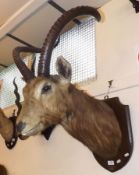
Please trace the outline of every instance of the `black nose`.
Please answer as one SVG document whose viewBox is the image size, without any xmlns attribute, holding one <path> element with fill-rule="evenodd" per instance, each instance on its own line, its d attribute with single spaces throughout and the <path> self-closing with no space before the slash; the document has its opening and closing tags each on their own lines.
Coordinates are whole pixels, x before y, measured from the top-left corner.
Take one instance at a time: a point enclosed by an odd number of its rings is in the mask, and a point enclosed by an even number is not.
<svg viewBox="0 0 139 175">
<path fill-rule="evenodd" d="M 26 124 L 27 123 L 21 122 L 20 121 L 16 127 L 18 133 L 22 133 L 20 132 L 25 128 Z"/>
</svg>

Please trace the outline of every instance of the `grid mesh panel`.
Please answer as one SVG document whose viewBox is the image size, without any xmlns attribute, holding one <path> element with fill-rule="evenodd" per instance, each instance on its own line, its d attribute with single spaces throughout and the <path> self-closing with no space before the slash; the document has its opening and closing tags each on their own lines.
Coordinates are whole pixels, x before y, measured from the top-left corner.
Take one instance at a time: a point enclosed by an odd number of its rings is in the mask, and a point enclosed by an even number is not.
<svg viewBox="0 0 139 175">
<path fill-rule="evenodd" d="M 95 37 L 95 24 L 96 20 L 95 19 L 91 17 L 86 20 L 79 25 L 66 32 L 60 36 L 60 42 L 57 47 L 53 50 L 51 62 L 50 71 L 51 74 L 55 74 L 57 73 L 55 67 L 56 60 L 58 56 L 62 56 L 71 63 L 72 69 L 72 81 L 73 83 L 77 82 L 81 82 L 88 79 L 97 77 L 96 76 L 96 56 Z M 39 54 L 37 54 L 37 61 L 39 57 Z M 38 62 L 36 62 L 36 65 L 38 65 Z"/>
<path fill-rule="evenodd" d="M 0 108 L 4 108 L 12 105 L 15 104 L 14 86 L 13 83 L 14 78 L 16 78 L 15 81 L 18 86 L 18 90 L 20 94 L 21 98 L 21 101 L 23 101 L 22 90 L 25 84 L 23 80 L 22 81 L 22 76 L 16 66 L 14 64 L 5 69 L 0 73 L 0 79 L 4 80 L 3 81 L 2 87 L 0 91 Z"/>
<path fill-rule="evenodd" d="M 57 47 L 53 50 L 52 56 L 51 69 L 50 67 L 51 74 L 56 74 L 55 65 L 56 60 L 58 56 L 62 56 L 71 63 L 72 67 L 72 82 L 80 82 L 91 78 L 95 78 L 96 76 L 96 63 L 95 32 L 95 19 L 93 18 L 88 18 L 87 20 L 83 21 L 80 25 L 73 28 L 67 32 L 66 32 L 60 36 L 60 42 Z M 3 79 L 3 83 L 2 88 L 0 92 L 0 107 L 3 108 L 10 106 L 14 104 L 15 104 L 15 98 L 14 91 L 13 80 L 16 76 L 16 83 L 18 86 L 18 90 L 21 96 L 21 101 L 23 101 L 22 90 L 25 84 L 23 80 L 22 81 L 22 76 L 15 65 L 14 64 L 3 70 L 0 74 L 0 79 Z M 37 72 L 37 67 L 40 54 L 36 54 L 36 59 L 35 72 Z"/>
</svg>

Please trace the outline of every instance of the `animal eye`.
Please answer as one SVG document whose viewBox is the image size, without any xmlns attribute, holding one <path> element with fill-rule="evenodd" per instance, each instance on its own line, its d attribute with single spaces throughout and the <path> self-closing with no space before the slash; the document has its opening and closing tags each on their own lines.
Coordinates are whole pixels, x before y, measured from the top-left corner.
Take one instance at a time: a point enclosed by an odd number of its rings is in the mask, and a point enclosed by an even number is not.
<svg viewBox="0 0 139 175">
<path fill-rule="evenodd" d="M 48 92 L 51 88 L 51 86 L 49 85 L 45 85 L 42 89 L 42 94 Z"/>
</svg>

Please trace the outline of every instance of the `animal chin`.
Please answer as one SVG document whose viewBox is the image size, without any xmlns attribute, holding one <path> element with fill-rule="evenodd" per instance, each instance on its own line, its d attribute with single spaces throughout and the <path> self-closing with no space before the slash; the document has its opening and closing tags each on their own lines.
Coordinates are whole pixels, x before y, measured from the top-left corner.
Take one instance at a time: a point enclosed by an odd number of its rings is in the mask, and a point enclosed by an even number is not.
<svg viewBox="0 0 139 175">
<path fill-rule="evenodd" d="M 43 127 L 41 123 L 37 124 L 36 126 L 29 130 L 24 132 L 24 130 L 21 134 L 22 137 L 27 137 L 39 134 L 42 130 L 43 128 Z"/>
<path fill-rule="evenodd" d="M 27 136 L 19 135 L 19 137 L 21 140 L 25 140 L 29 137 Z"/>
</svg>

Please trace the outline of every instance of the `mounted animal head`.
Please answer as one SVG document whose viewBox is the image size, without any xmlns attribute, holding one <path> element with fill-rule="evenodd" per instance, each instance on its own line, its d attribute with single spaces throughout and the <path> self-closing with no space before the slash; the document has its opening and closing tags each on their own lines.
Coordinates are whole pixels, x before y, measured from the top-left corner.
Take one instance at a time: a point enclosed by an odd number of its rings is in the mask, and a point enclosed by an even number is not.
<svg viewBox="0 0 139 175">
<path fill-rule="evenodd" d="M 58 75 L 50 75 L 50 61 L 52 52 L 55 42 L 59 35 L 63 27 L 72 19 L 80 15 L 93 15 L 99 22 L 100 18 L 100 15 L 97 10 L 91 7 L 78 7 L 68 11 L 62 15 L 52 27 L 45 41 L 43 46 L 42 51 L 39 62 L 38 71 L 38 77 L 35 77 L 33 73 L 31 72 L 20 58 L 20 51 L 24 48 L 16 48 L 14 51 L 14 59 L 16 64 L 23 76 L 27 84 L 23 90 L 24 102 L 20 113 L 16 121 L 18 134 L 24 136 L 28 136 L 35 135 L 41 132 L 48 127 L 52 125 L 61 124 L 65 129 L 71 135 L 79 140 L 88 147 L 91 151 L 104 158 L 111 158 L 116 155 L 117 152 L 121 143 L 121 133 L 119 125 L 113 112 L 110 107 L 106 105 L 103 101 L 97 100 L 78 89 L 70 83 L 71 77 L 71 65 L 64 58 L 60 57 L 57 60 L 56 66 Z M 28 50 L 27 47 L 23 49 Z"/>
<path fill-rule="evenodd" d="M 1 108 L 0 111 L 0 133 L 3 138 L 6 142 L 9 142 L 11 139 L 13 135 L 14 129 L 14 127 L 12 121 L 7 118 Z"/>
<path fill-rule="evenodd" d="M 5 140 L 5 145 L 6 143 L 7 148 L 12 149 L 15 145 L 17 141 L 18 137 L 16 131 L 15 125 L 16 123 L 16 119 L 18 115 L 20 112 L 22 106 L 21 105 L 20 100 L 20 96 L 18 92 L 18 88 L 14 78 L 13 82 L 14 88 L 15 86 L 14 93 L 16 97 L 15 102 L 15 103 L 17 107 L 16 111 L 15 109 L 14 109 L 12 114 L 13 115 L 8 118 L 4 113 L 2 109 L 0 109 L 0 133 L 4 140 Z M 20 139 L 27 139 L 24 137 L 20 137 Z"/>
<path fill-rule="evenodd" d="M 54 124 L 60 124 L 63 119 L 64 115 L 68 113 L 69 107 L 66 105 L 71 105 L 67 103 L 70 99 L 68 94 L 69 92 L 69 88 L 71 76 L 71 66 L 64 58 L 60 57 L 57 60 L 57 67 L 58 75 L 50 75 L 49 78 L 43 77 L 38 77 L 34 79 L 28 83 L 27 84 L 23 90 L 24 101 L 22 107 L 20 114 L 17 119 L 16 124 L 17 122 L 17 130 L 21 135 L 28 136 L 33 135 L 37 133 L 42 131 L 48 127 Z M 63 100 L 65 98 L 66 102 Z"/>
<path fill-rule="evenodd" d="M 74 85 L 70 83 L 71 77 L 71 65 L 62 57 L 58 57 L 56 64 L 56 68 L 59 75 L 51 75 L 48 77 L 38 77 L 34 79 L 27 84 L 23 90 L 24 100 L 23 106 L 21 111 L 16 121 L 17 125 L 17 131 L 23 136 L 28 136 L 35 135 L 41 132 L 50 126 L 55 124 L 61 124 L 69 134 L 76 138 L 89 147 L 89 149 L 99 155 L 103 155 L 105 157 L 110 157 L 116 154 L 121 143 L 121 134 L 120 130 L 119 125 L 113 112 L 103 101 L 97 100 L 78 89 Z"/>
<path fill-rule="evenodd" d="M 55 23 L 50 30 L 47 36 L 43 46 L 42 49 L 33 48 L 21 47 L 17 47 L 13 52 L 13 54 L 14 60 L 17 66 L 24 78 L 24 79 L 27 83 L 28 84 L 32 81 L 36 80 L 37 81 L 32 71 L 31 72 L 22 60 L 21 60 L 20 56 L 20 52 L 40 52 L 41 50 L 41 54 L 38 67 L 38 77 L 42 77 L 40 79 L 43 77 L 44 80 L 46 76 L 48 78 L 50 75 L 50 63 L 52 51 L 59 36 L 61 31 L 67 23 L 76 17 L 82 15 L 91 15 L 93 16 L 99 21 L 101 17 L 100 16 L 99 12 L 95 9 L 91 7 L 85 6 L 80 6 L 82 7 L 77 7 L 70 10 L 64 13 Z M 18 127 L 18 128 L 22 128 L 21 123 Z M 27 99 L 29 99 L 29 96 L 27 96 Z"/>
<path fill-rule="evenodd" d="M 21 103 L 20 102 L 20 94 L 18 92 L 18 88 L 14 77 L 13 83 L 15 90 L 14 88 L 14 93 L 16 98 L 15 99 L 16 111 L 14 108 L 12 115 L 9 117 L 6 116 L 1 108 L 0 109 L 0 133 L 4 140 L 5 140 L 6 146 L 10 149 L 12 149 L 15 145 L 17 141 L 18 137 L 17 136 L 15 125 L 17 116 L 18 116 L 22 107 Z M 22 140 L 26 139 L 26 137 L 20 137 L 21 141 Z"/>
</svg>

